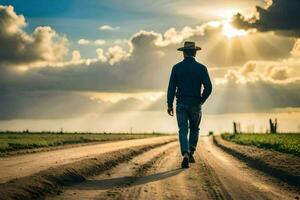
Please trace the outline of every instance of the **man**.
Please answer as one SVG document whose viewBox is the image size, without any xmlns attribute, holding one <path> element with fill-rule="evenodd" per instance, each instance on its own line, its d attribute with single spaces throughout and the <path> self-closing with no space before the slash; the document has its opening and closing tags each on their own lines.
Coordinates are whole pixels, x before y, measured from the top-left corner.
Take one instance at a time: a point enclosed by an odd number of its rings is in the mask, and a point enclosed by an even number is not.
<svg viewBox="0 0 300 200">
<path fill-rule="evenodd" d="M 169 82 L 167 100 L 168 107 L 167 111 L 170 116 L 174 116 L 173 104 L 175 93 L 177 98 L 176 109 L 176 113 L 179 132 L 179 139 L 181 151 L 183 157 L 182 168 L 189 168 L 189 163 L 194 163 L 195 161 L 193 155 L 197 145 L 199 133 L 199 126 L 201 118 L 201 107 L 211 93 L 212 87 L 208 72 L 206 67 L 195 60 L 196 52 L 202 48 L 196 46 L 194 42 L 186 41 L 183 47 L 176 50 L 183 52 L 184 60 L 175 65 L 172 70 Z M 190 133 L 188 138 L 188 129 L 190 129 Z M 201 93 L 202 86 L 204 86 L 203 92 Z"/>
</svg>

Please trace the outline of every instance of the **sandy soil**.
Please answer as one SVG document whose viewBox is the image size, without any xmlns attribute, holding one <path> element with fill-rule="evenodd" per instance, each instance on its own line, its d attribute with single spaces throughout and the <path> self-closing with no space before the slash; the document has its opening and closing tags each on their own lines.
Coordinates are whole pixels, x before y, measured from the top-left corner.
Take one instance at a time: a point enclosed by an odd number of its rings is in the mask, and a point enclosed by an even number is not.
<svg viewBox="0 0 300 200">
<path fill-rule="evenodd" d="M 178 143 L 174 142 L 150 150 L 99 175 L 89 179 L 79 184 L 70 186 L 63 188 L 63 192 L 57 196 L 48 197 L 49 200 L 56 199 L 66 200 L 71 199 L 143 199 L 147 200 L 158 199 L 236 199 L 240 200 L 263 199 L 295 199 L 299 198 L 299 188 L 295 188 L 284 184 L 277 179 L 270 177 L 263 173 L 250 168 L 242 162 L 233 157 L 214 145 L 211 138 L 207 137 L 203 137 L 200 141 L 199 147 L 195 155 L 196 163 L 191 165 L 189 169 L 184 170 L 180 168 L 181 157 L 179 153 Z"/>
<path fill-rule="evenodd" d="M 165 136 L 161 137 L 149 138 L 141 139 L 129 140 L 106 143 L 98 144 L 94 144 L 83 146 L 78 146 L 73 148 L 59 149 L 51 151 L 35 153 L 9 157 L 4 157 L 0 158 L 0 183 L 3 183 L 13 179 L 31 175 L 32 174 L 45 170 L 49 168 L 54 167 L 84 159 L 91 158 L 100 154 L 101 154 L 131 147 L 137 147 L 137 146 L 153 144 L 164 141 L 168 141 L 175 138 L 173 136 Z"/>
</svg>

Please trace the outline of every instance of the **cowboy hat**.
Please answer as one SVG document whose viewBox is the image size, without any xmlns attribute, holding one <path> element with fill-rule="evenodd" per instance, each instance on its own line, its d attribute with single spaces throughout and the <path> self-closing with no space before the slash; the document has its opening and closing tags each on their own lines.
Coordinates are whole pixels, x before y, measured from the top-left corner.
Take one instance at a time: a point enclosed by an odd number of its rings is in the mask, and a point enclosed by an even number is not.
<svg viewBox="0 0 300 200">
<path fill-rule="evenodd" d="M 201 50 L 201 48 L 195 45 L 195 42 L 187 41 L 185 43 L 184 41 L 184 46 L 177 49 L 178 51 L 191 50 L 197 50 L 195 51 L 200 50 Z"/>
</svg>

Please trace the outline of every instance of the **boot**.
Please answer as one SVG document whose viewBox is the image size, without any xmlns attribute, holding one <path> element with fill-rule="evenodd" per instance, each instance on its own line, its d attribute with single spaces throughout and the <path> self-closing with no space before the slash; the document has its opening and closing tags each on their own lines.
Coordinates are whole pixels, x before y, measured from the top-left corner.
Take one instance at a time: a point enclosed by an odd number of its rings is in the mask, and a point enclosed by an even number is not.
<svg viewBox="0 0 300 200">
<path fill-rule="evenodd" d="M 189 154 L 187 153 L 185 153 L 182 161 L 181 167 L 184 168 L 189 168 Z"/>
</svg>

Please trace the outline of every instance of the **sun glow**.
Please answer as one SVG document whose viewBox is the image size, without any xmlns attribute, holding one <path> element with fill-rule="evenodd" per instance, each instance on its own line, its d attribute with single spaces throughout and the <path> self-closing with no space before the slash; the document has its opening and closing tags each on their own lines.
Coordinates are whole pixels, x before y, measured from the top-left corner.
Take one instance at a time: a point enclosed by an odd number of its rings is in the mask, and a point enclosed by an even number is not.
<svg viewBox="0 0 300 200">
<path fill-rule="evenodd" d="M 244 36 L 247 35 L 247 31 L 243 30 L 240 30 L 233 27 L 230 23 L 231 22 L 225 22 L 223 25 L 222 30 L 222 34 L 227 37 L 229 38 L 238 37 Z"/>
</svg>

